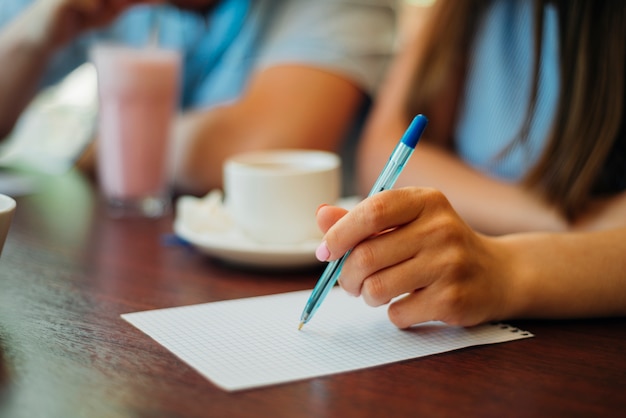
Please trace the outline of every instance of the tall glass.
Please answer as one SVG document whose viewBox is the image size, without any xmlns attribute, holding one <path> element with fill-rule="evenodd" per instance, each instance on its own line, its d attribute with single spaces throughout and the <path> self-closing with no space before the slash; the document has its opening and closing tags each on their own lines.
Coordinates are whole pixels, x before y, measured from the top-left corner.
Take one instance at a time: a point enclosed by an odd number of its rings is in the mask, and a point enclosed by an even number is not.
<svg viewBox="0 0 626 418">
<path fill-rule="evenodd" d="M 14 212 L 15 212 L 16 204 L 15 200 L 9 196 L 0 193 L 0 255 L 2 252 L 2 250 L 9 231 Z"/>
<path fill-rule="evenodd" d="M 138 48 L 109 44 L 99 44 L 92 47 L 91 54 L 98 76 L 99 108 L 97 150 L 97 172 L 102 194 L 106 201 L 110 214 L 115 217 L 159 217 L 167 213 L 170 207 L 171 193 L 168 181 L 168 154 L 173 122 L 176 112 L 180 87 L 181 57 L 177 51 L 154 47 Z"/>
</svg>

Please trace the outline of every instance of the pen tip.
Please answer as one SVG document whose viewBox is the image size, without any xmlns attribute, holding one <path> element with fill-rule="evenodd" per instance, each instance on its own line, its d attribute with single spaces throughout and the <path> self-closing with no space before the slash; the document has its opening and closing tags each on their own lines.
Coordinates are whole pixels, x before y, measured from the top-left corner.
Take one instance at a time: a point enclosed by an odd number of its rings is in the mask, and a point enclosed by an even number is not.
<svg viewBox="0 0 626 418">
<path fill-rule="evenodd" d="M 298 328 L 298 330 L 301 330 L 304 324 L 304 322 L 300 322 Z"/>
</svg>

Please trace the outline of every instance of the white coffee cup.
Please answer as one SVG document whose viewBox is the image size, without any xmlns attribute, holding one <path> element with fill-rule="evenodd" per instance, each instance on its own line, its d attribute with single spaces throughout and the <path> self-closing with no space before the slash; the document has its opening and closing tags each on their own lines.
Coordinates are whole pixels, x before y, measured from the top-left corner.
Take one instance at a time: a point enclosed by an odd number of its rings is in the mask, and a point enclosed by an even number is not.
<svg viewBox="0 0 626 418">
<path fill-rule="evenodd" d="M 341 192 L 341 161 L 338 155 L 329 152 L 310 150 L 270 150 L 240 154 L 229 158 L 224 165 L 224 181 L 225 207 L 237 227 L 250 238 L 257 242 L 269 244 L 296 244 L 307 240 L 320 238 L 321 234 L 317 225 L 315 215 L 316 209 L 323 203 L 333 204 L 339 199 Z"/>
<path fill-rule="evenodd" d="M 1 254 L 9 229 L 16 206 L 16 203 L 14 199 L 4 194 L 0 194 L 0 254 Z"/>
</svg>

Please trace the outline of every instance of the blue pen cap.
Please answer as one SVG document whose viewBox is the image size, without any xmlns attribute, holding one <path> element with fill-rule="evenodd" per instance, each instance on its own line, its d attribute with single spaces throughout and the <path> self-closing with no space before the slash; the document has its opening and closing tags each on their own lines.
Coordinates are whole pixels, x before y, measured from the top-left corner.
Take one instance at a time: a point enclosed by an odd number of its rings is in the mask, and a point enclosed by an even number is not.
<svg viewBox="0 0 626 418">
<path fill-rule="evenodd" d="M 401 142 L 407 146 L 413 149 L 415 148 L 428 122 L 428 120 L 424 115 L 420 114 L 415 116 L 413 120 L 405 132 L 402 138 L 401 137 Z"/>
</svg>

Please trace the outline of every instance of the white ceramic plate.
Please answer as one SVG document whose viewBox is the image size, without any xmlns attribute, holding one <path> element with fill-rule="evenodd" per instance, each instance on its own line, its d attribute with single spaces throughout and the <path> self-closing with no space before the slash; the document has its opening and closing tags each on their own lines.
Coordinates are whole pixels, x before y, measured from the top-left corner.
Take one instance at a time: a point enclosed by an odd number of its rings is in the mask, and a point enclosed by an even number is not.
<svg viewBox="0 0 626 418">
<path fill-rule="evenodd" d="M 315 237 L 303 242 L 292 245 L 262 244 L 249 239 L 233 225 L 221 204 L 221 193 L 215 191 L 201 199 L 188 196 L 181 197 L 177 203 L 176 218 L 174 224 L 174 231 L 177 236 L 188 242 L 199 251 L 205 254 L 222 260 L 228 263 L 251 267 L 272 268 L 302 268 L 322 264 L 315 258 L 315 251 L 320 242 L 320 237 Z M 356 198 L 347 198 L 341 200 L 338 204 L 347 208 L 351 207 L 357 202 Z"/>
</svg>

